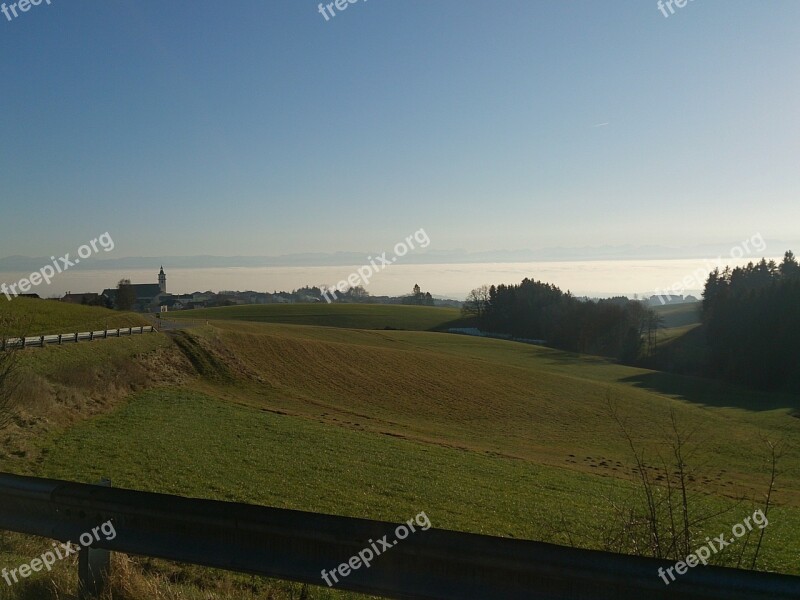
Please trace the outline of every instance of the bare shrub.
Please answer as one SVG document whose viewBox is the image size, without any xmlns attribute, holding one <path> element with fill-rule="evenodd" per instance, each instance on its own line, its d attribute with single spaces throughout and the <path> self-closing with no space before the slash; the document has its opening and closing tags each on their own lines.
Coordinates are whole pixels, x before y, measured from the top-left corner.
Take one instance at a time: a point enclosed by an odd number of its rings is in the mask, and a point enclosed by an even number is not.
<svg viewBox="0 0 800 600">
<path fill-rule="evenodd" d="M 8 314 L 0 315 L 0 337 L 4 349 L 0 348 L 0 430 L 6 428 L 11 422 L 14 416 L 18 388 L 22 380 L 20 372 L 19 351 L 16 347 L 6 348 L 5 340 L 11 338 L 24 337 L 26 328 L 20 320 Z"/>
<path fill-rule="evenodd" d="M 730 513 L 743 504 L 757 504 L 741 496 L 721 509 L 706 490 L 700 490 L 693 482 L 702 479 L 691 465 L 697 446 L 693 440 L 693 431 L 685 432 L 679 424 L 675 411 L 671 409 L 666 434 L 666 452 L 658 449 L 645 450 L 635 439 L 633 430 L 627 419 L 621 416 L 610 391 L 606 394 L 609 415 L 617 424 L 633 458 L 633 471 L 637 485 L 636 493 L 624 495 L 622 499 L 609 499 L 615 518 L 601 528 L 603 543 L 606 550 L 679 561 L 692 553 L 695 547 L 703 544 L 707 528 L 721 516 Z M 770 479 L 762 510 L 766 516 L 771 506 L 780 450 L 776 444 L 769 442 Z M 720 563 L 739 567 L 748 563 L 746 559 L 752 530 L 731 553 L 736 552 L 738 556 L 722 553 L 715 556 Z M 760 528 L 757 542 L 750 553 L 749 568 L 755 568 L 765 531 Z"/>
</svg>

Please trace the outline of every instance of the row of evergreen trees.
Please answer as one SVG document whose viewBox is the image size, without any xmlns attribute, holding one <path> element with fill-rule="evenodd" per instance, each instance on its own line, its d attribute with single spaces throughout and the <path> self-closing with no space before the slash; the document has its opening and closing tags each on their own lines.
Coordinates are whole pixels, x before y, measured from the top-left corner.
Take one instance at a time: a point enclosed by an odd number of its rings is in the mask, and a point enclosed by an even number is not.
<svg viewBox="0 0 800 600">
<path fill-rule="evenodd" d="M 761 389 L 800 391 L 800 266 L 792 252 L 787 252 L 780 264 L 763 259 L 758 263 L 732 269 L 714 270 L 708 277 L 703 295 L 702 317 L 708 352 L 707 361 L 694 360 L 693 372 L 723 378 Z M 661 319 L 642 303 L 622 298 L 592 301 L 579 299 L 553 285 L 525 278 L 519 285 L 484 286 L 471 291 L 464 306 L 464 312 L 474 318 L 477 325 L 485 331 L 508 334 L 515 337 L 545 340 L 549 346 L 570 351 L 606 356 L 633 363 L 653 354 Z"/>
<path fill-rule="evenodd" d="M 763 259 L 758 263 L 732 269 L 726 268 L 721 272 L 717 269 L 708 276 L 703 296 L 703 323 L 708 341 L 710 374 L 762 389 L 792 389 L 800 392 L 800 266 L 792 252 L 787 252 L 780 265 Z"/>
<path fill-rule="evenodd" d="M 545 340 L 549 346 L 565 350 L 611 357 L 626 361 L 634 361 L 647 351 L 648 341 L 655 341 L 654 332 L 658 325 L 658 317 L 641 303 L 622 298 L 593 301 L 579 299 L 553 285 L 525 278 L 519 285 L 501 285 L 474 289 L 465 306 L 465 312 L 475 317 L 479 327 L 487 331 L 509 334 L 515 337 Z"/>
</svg>

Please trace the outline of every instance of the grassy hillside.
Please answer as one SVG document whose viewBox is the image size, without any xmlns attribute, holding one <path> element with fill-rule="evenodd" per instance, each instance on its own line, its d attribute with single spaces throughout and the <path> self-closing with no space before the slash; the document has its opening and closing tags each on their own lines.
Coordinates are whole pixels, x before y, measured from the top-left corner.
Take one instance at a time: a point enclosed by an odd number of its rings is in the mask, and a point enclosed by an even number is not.
<svg viewBox="0 0 800 600">
<path fill-rule="evenodd" d="M 699 323 L 698 324 L 687 325 L 668 328 L 659 331 L 658 336 L 658 344 L 664 344 L 664 345 L 672 343 L 687 335 L 692 331 L 700 327 Z"/>
<path fill-rule="evenodd" d="M 663 320 L 663 324 L 665 328 L 672 328 L 681 327 L 698 324 L 700 323 L 700 317 L 701 303 L 691 303 L 672 305 L 656 305 L 651 307 Z"/>
<path fill-rule="evenodd" d="M 460 311 L 451 308 L 368 304 L 320 304 L 289 304 L 249 305 L 185 311 L 178 311 L 168 314 L 171 319 L 224 320 L 248 321 L 267 323 L 281 323 L 362 329 L 370 329 L 435 330 L 458 326 Z"/>
<path fill-rule="evenodd" d="M 142 393 L 118 412 L 92 420 L 44 443 L 48 456 L 38 471 L 41 475 L 88 481 L 110 476 L 118 486 L 273 506 L 396 521 L 425 510 L 436 527 L 497 535 L 603 547 L 600 539 L 592 537 L 615 519 L 612 501 L 621 504 L 636 493 L 636 487 L 625 479 L 598 473 L 606 461 L 623 471 L 628 460 L 613 450 L 592 454 L 594 472 L 587 472 L 568 462 L 555 466 L 432 442 L 416 441 L 388 430 L 382 434 L 359 427 L 356 422 L 334 424 L 323 418 L 304 418 L 222 401 L 197 391 L 168 388 Z M 784 502 L 795 493 L 784 489 L 782 505 L 770 511 L 770 523 L 761 562 L 776 570 L 798 573 L 795 551 L 800 521 L 797 506 Z M 739 490 L 705 499 L 702 507 L 730 511 L 706 524 L 703 535 L 717 534 L 752 512 L 752 507 L 733 498 Z M 576 444 L 570 448 L 575 454 L 574 462 L 586 467 L 583 447 Z M 329 597 L 324 590 L 312 589 L 307 598 Z M 727 462 L 716 463 L 725 478 L 739 476 L 726 473 Z M 196 580 L 209 582 L 219 576 L 208 573 Z M 731 552 L 723 560 L 735 560 Z"/>
<path fill-rule="evenodd" d="M 398 507 L 397 493 L 407 498 L 425 498 L 423 481 L 404 490 L 387 475 L 355 485 L 335 486 L 345 470 L 363 471 L 379 455 L 386 473 L 406 468 L 415 472 L 447 450 L 449 478 L 439 484 L 476 494 L 477 484 L 464 479 L 466 470 L 485 474 L 485 489 L 503 490 L 512 507 L 555 513 L 565 506 L 583 506 L 603 510 L 600 492 L 608 484 L 626 490 L 632 475 L 629 451 L 607 409 L 608 391 L 635 430 L 637 442 L 650 449 L 652 461 L 667 442 L 664 431 L 671 411 L 698 444 L 693 459 L 699 467 L 695 484 L 715 502 L 731 502 L 739 496 L 757 496 L 766 486 L 763 440 L 780 437 L 792 443 L 782 463 L 782 484 L 775 498 L 785 506 L 787 522 L 796 523 L 800 506 L 799 422 L 788 416 L 796 398 L 755 393 L 702 380 L 677 377 L 527 345 L 434 333 L 389 331 L 350 331 L 336 328 L 216 321 L 215 325 L 177 334 L 188 359 L 205 374 L 181 397 L 170 391 L 133 402 L 121 423 L 122 413 L 89 424 L 53 441 L 42 474 L 91 479 L 102 472 L 130 485 L 179 492 L 188 481 L 173 476 L 177 469 L 195 481 L 185 490 L 226 499 L 281 501 L 281 505 L 383 518 L 389 514 L 376 509 L 372 494 L 384 495 L 383 508 Z M 285 478 L 279 494 L 266 493 L 243 474 L 264 469 L 256 454 L 272 459 L 286 452 L 307 456 L 304 468 L 280 469 Z M 519 515 L 498 505 L 491 508 L 497 522 L 492 531 L 521 536 L 544 536 L 519 520 Z M 477 531 L 486 529 L 484 511 L 451 508 L 455 526 Z M 515 475 L 513 484 L 501 485 L 508 464 L 538 473 L 524 484 Z M 420 456 L 410 461 L 391 461 L 400 441 Z M 209 454 L 197 454 L 187 439 L 206 440 Z M 252 435 L 230 422 L 254 420 Z M 82 461 L 78 456 L 89 442 L 98 446 Z M 541 499 L 535 510 L 525 498 L 529 492 Z M 217 472 L 209 489 L 202 486 L 210 471 Z M 296 432 L 273 439 L 280 426 Z M 263 420 L 268 414 L 284 416 L 284 421 Z M 126 444 L 142 447 L 134 452 Z"/>
<path fill-rule="evenodd" d="M 96 330 L 111 328 L 147 325 L 148 323 L 142 316 L 134 313 L 114 311 L 104 308 L 69 304 L 51 300 L 17 297 L 10 301 L 0 295 L 0 317 L 9 316 L 20 320 L 24 326 L 24 333 L 29 336 Z"/>
<path fill-rule="evenodd" d="M 563 466 L 576 448 L 576 438 L 591 460 L 569 466 L 570 470 L 611 472 L 610 466 L 600 466 L 608 457 L 618 461 L 627 451 L 606 411 L 606 395 L 611 391 L 644 440 L 659 440 L 663 423 L 672 409 L 698 436 L 714 440 L 716 451 L 726 456 L 726 468 L 737 468 L 740 484 L 759 479 L 752 472 L 751 458 L 761 436 L 769 436 L 774 428 L 795 425 L 785 414 L 797 402 L 796 398 L 752 392 L 707 381 L 624 367 L 601 359 L 578 356 L 534 346 L 435 333 L 347 331 L 325 328 L 223 322 L 195 334 L 229 377 L 234 377 L 240 385 L 218 384 L 218 392 L 241 403 L 305 415 L 376 432 L 386 432 L 421 441 Z M 732 428 L 752 435 L 752 443 L 731 435 Z M 730 486 L 720 478 L 719 487 Z"/>
<path fill-rule="evenodd" d="M 658 343 L 654 353 L 642 362 L 643 366 L 663 371 L 693 375 L 703 374 L 706 363 L 708 349 L 704 330 L 700 321 L 701 304 L 697 303 L 687 304 L 657 306 L 653 308 L 663 320 L 664 329 L 658 331 Z"/>
<path fill-rule="evenodd" d="M 22 351 L 19 357 L 21 384 L 16 397 L 16 417 L 0 438 L 0 470 L 25 470 L 31 462 L 40 459 L 38 444 L 42 436 L 55 432 L 62 432 L 74 424 L 115 409 L 130 393 L 169 381 L 176 382 L 181 380 L 177 370 L 190 371 L 187 362 L 174 354 L 171 343 L 165 336 L 156 333 Z"/>
<path fill-rule="evenodd" d="M 597 511 L 591 498 L 579 492 L 583 486 L 597 485 L 589 475 L 577 474 L 566 480 L 552 467 L 435 445 L 418 444 L 395 436 L 380 435 L 226 403 L 198 392 L 175 389 L 165 389 L 143 393 L 121 410 L 81 426 L 53 442 L 42 474 L 58 477 L 79 477 L 89 481 L 112 474 L 117 485 L 201 497 L 213 496 L 219 499 L 388 520 L 403 520 L 423 509 L 436 516 L 439 527 L 533 538 L 541 535 L 552 504 L 568 494 L 576 497 L 575 507 L 583 511 Z M 496 494 L 504 482 L 514 482 L 514 493 Z M 610 481 L 599 486 L 611 491 Z"/>
<path fill-rule="evenodd" d="M 697 531 L 698 539 L 725 531 L 748 515 L 768 484 L 765 440 L 783 441 L 784 449 L 760 566 L 800 575 L 796 554 L 800 531 L 800 420 L 790 416 L 798 398 L 754 392 L 715 382 L 626 367 L 606 361 L 518 343 L 420 331 L 353 330 L 336 327 L 251 322 L 235 317 L 173 333 L 174 346 L 161 334 L 151 364 L 160 368 L 162 382 L 66 424 L 41 432 L 27 443 L 24 457 L 0 454 L 0 469 L 84 481 L 110 476 L 117 486 L 379 519 L 400 520 L 424 509 L 437 527 L 603 548 L 603 531 L 616 522 L 614 507 L 635 498 L 638 490 L 630 452 L 608 410 L 608 394 L 631 428 L 651 467 L 669 455 L 668 423 L 671 411 L 690 440 L 691 489 L 695 510 L 728 510 Z M 147 561 L 147 579 L 158 576 L 211 589 L 220 581 L 244 583 L 244 579 L 196 569 L 175 567 Z M 78 372 L 71 386 L 88 385 L 79 364 L 123 364 L 63 353 L 56 347 L 36 368 L 62 364 L 50 381 Z M 296 586 L 259 582 L 259 597 L 295 598 Z M 344 304 L 313 314 L 304 306 L 298 316 L 340 322 Z M 306 598 L 354 597 L 311 587 Z M 241 591 L 215 595 L 226 600 L 245 596 Z M 362 322 L 375 315 L 360 311 Z M 204 597 L 187 593 L 169 598 Z M 185 375 L 190 364 L 199 375 Z M 180 381 L 164 370 L 169 364 Z M 721 560 L 730 562 L 736 549 Z"/>
</svg>

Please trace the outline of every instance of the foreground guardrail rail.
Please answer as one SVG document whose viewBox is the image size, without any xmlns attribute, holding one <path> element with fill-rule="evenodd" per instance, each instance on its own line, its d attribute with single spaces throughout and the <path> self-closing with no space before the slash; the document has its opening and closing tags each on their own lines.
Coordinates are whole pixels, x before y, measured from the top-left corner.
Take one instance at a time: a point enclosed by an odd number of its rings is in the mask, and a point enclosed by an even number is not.
<svg viewBox="0 0 800 600">
<path fill-rule="evenodd" d="M 67 542 L 112 519 L 117 537 L 98 542 L 92 547 L 324 586 L 320 573 L 345 563 L 373 540 L 393 536 L 398 524 L 225 502 L 189 498 L 53 480 L 0 474 L 0 528 Z M 714 567 L 694 568 L 667 587 L 657 575 L 657 568 L 671 566 L 666 561 L 571 548 L 536 542 L 433 529 L 415 533 L 374 559 L 371 567 L 354 570 L 334 587 L 402 599 L 546 599 L 595 600 L 644 599 L 795 600 L 800 596 L 800 577 Z M 91 557 L 82 556 L 81 585 L 88 590 L 87 567 L 93 564 Z M 91 573 L 92 578 L 102 579 L 102 573 Z"/>
<path fill-rule="evenodd" d="M 108 329 L 96 331 L 43 335 L 32 337 L 4 338 L 0 340 L 0 351 L 37 347 L 42 347 L 53 344 L 60 345 L 68 343 L 75 343 L 85 340 L 89 341 L 140 334 L 158 332 L 153 326 L 138 326 L 108 330 Z"/>
</svg>

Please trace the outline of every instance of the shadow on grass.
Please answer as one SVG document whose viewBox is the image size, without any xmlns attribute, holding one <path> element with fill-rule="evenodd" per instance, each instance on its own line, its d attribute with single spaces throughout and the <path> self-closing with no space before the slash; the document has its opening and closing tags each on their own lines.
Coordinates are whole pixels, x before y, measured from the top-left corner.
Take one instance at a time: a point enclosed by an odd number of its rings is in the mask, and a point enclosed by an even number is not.
<svg viewBox="0 0 800 600">
<path fill-rule="evenodd" d="M 537 357 L 549 360 L 551 364 L 563 366 L 607 365 L 616 364 L 613 360 L 599 356 L 573 353 L 561 350 L 557 350 L 540 346 L 535 346 L 542 349 L 537 352 Z"/>
<path fill-rule="evenodd" d="M 624 383 L 656 393 L 672 396 L 695 404 L 716 407 L 730 407 L 753 411 L 764 411 L 784 409 L 793 409 L 792 415 L 800 418 L 800 395 L 783 392 L 769 392 L 751 389 L 720 380 L 690 375 L 677 374 L 661 371 L 650 371 L 619 379 L 619 383 Z M 550 365 L 567 366 L 590 366 L 619 365 L 616 361 L 602 357 L 570 353 L 551 349 L 541 349 L 536 356 L 548 361 Z"/>
<path fill-rule="evenodd" d="M 783 392 L 770 392 L 751 389 L 724 381 L 691 375 L 678 374 L 661 371 L 650 371 L 619 379 L 619 383 L 624 383 L 656 393 L 670 395 L 695 404 L 716 407 L 730 407 L 753 411 L 764 411 L 784 409 L 793 409 L 792 415 L 800 418 L 800 395 Z M 538 356 L 547 360 L 551 365 L 568 366 L 597 366 L 621 364 L 615 361 L 603 357 L 570 353 L 558 350 L 547 349 L 540 352 Z M 652 368 L 650 365 L 634 368 Z"/>
<path fill-rule="evenodd" d="M 781 409 L 791 409 L 800 410 L 800 398 L 794 394 L 758 391 L 745 388 L 721 381 L 696 377 L 677 375 L 661 372 L 651 372 L 633 376 L 620 380 L 621 383 L 626 383 L 658 393 L 672 395 L 695 404 L 718 407 L 731 407 L 754 411 L 763 411 Z"/>
<path fill-rule="evenodd" d="M 455 328 L 463 328 L 478 327 L 474 318 L 468 317 L 461 317 L 456 319 L 438 324 L 431 327 L 425 330 L 431 332 L 447 332 L 448 329 Z"/>
</svg>

